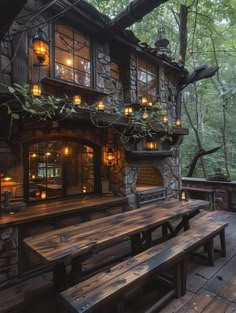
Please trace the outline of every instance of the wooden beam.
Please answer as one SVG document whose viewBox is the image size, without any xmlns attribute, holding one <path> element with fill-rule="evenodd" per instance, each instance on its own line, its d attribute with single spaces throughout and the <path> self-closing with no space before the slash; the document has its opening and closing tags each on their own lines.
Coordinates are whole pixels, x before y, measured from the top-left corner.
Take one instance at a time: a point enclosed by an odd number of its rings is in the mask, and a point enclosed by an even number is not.
<svg viewBox="0 0 236 313">
<path fill-rule="evenodd" d="M 113 19 L 107 24 L 106 31 L 112 33 L 116 32 L 116 33 L 121 31 L 132 25 L 136 22 L 141 20 L 143 17 L 162 4 L 168 1 L 169 0 L 134 0 L 122 11 Z"/>
</svg>

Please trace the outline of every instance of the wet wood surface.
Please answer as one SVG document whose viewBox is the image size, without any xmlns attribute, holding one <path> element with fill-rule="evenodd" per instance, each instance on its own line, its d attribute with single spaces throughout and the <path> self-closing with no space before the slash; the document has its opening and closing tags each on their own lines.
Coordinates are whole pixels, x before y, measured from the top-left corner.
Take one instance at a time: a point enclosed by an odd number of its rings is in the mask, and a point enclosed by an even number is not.
<svg viewBox="0 0 236 313">
<path fill-rule="evenodd" d="M 73 308 L 75 312 L 90 312 L 90 309 L 98 306 L 104 300 L 113 297 L 117 293 L 124 292 L 131 285 L 138 284 L 153 272 L 157 271 L 159 267 L 168 266 L 175 265 L 186 257 L 190 253 L 200 246 L 205 244 L 206 241 L 218 234 L 223 228 L 227 226 L 227 223 L 210 223 L 206 221 L 192 230 L 189 230 L 161 244 L 147 250 L 142 253 L 123 262 L 102 273 L 101 273 L 61 293 L 63 300 Z M 179 276 L 175 284 L 175 289 L 182 280 Z"/>
<path fill-rule="evenodd" d="M 43 219 L 62 215 L 72 213 L 81 212 L 85 210 L 89 211 L 89 210 L 115 206 L 118 205 L 124 205 L 128 202 L 126 197 L 102 196 L 90 196 L 85 197 L 70 199 L 61 200 L 33 205 L 28 206 L 21 211 L 11 215 L 7 214 L 0 216 L 0 228 L 14 225 L 21 224 Z"/>
<path fill-rule="evenodd" d="M 127 236 L 131 236 L 145 230 L 147 230 L 155 226 L 161 225 L 174 219 L 186 216 L 199 209 L 208 206 L 208 202 L 200 200 L 183 201 L 173 200 L 159 205 L 155 204 L 148 205 L 143 208 L 119 214 L 76 225 L 66 227 L 53 231 L 47 232 L 43 234 L 24 239 L 25 244 L 40 256 L 44 261 L 51 262 L 57 262 L 82 255 L 92 251 L 98 247 L 110 244 L 118 240 Z"/>
</svg>

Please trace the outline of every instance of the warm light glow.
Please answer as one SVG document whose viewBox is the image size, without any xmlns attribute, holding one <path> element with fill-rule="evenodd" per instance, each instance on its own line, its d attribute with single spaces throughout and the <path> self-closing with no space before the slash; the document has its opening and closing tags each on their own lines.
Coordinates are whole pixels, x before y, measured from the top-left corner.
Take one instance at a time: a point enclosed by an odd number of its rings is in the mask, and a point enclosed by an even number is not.
<svg viewBox="0 0 236 313">
<path fill-rule="evenodd" d="M 127 116 L 131 115 L 133 112 L 133 107 L 131 105 L 127 105 L 124 110 L 124 115 Z"/>
<path fill-rule="evenodd" d="M 8 176 L 6 176 L 2 179 L 5 181 L 9 181 L 13 179 L 12 178 Z"/>
<path fill-rule="evenodd" d="M 65 156 L 69 155 L 69 147 L 67 146 L 65 147 L 64 148 L 64 155 L 67 155 Z"/>
<path fill-rule="evenodd" d="M 50 156 L 51 154 L 52 153 L 49 152 L 45 153 L 45 156 Z"/>
<path fill-rule="evenodd" d="M 73 98 L 73 104 L 76 105 L 81 105 L 81 96 L 79 95 L 75 95 Z"/>
<path fill-rule="evenodd" d="M 148 104 L 148 98 L 146 96 L 142 96 L 141 99 L 141 104 L 145 106 Z"/>
<path fill-rule="evenodd" d="M 116 154 L 112 148 L 106 146 L 104 152 L 104 164 L 108 166 L 113 166 L 115 164 L 116 158 Z"/>
<path fill-rule="evenodd" d="M 82 191 L 84 193 L 88 192 L 87 191 L 87 187 L 85 186 L 83 186 Z"/>
<path fill-rule="evenodd" d="M 188 201 L 189 199 L 188 192 L 184 190 L 182 190 L 180 194 L 180 200 L 184 201 Z"/>
<path fill-rule="evenodd" d="M 96 107 L 98 111 L 104 111 L 105 107 L 104 102 L 102 101 L 100 101 L 98 102 Z"/>
<path fill-rule="evenodd" d="M 45 60 L 48 54 L 48 43 L 45 42 L 45 41 L 38 39 L 34 39 L 33 46 L 34 51 L 40 63 L 43 63 Z"/>
<path fill-rule="evenodd" d="M 33 158 L 37 157 L 37 154 L 36 153 L 32 153 L 31 156 Z"/>
<path fill-rule="evenodd" d="M 176 122 L 175 123 L 177 127 L 181 127 L 181 119 L 176 119 Z"/>
<path fill-rule="evenodd" d="M 41 199 L 46 199 L 47 197 L 46 191 L 42 191 L 41 194 Z"/>
<path fill-rule="evenodd" d="M 148 119 L 149 116 L 146 110 L 145 110 L 142 117 L 144 120 Z"/>
<path fill-rule="evenodd" d="M 35 194 L 35 196 L 38 200 L 40 197 L 40 191 L 36 191 Z"/>
<path fill-rule="evenodd" d="M 162 121 L 165 125 L 166 124 L 168 123 L 168 119 L 167 115 L 163 115 L 165 116 L 162 116 Z"/>
<path fill-rule="evenodd" d="M 154 104 L 152 102 L 148 102 L 148 106 L 152 106 Z"/>
<path fill-rule="evenodd" d="M 154 141 L 147 141 L 146 144 L 146 148 L 149 150 L 153 150 L 157 149 L 157 142 L 153 140 Z"/>
<path fill-rule="evenodd" d="M 73 65 L 73 61 L 71 57 L 69 56 L 66 61 L 66 63 L 68 66 L 72 66 Z"/>
<path fill-rule="evenodd" d="M 32 95 L 35 96 L 41 96 L 41 86 L 38 84 L 33 84 L 32 87 Z"/>
<path fill-rule="evenodd" d="M 36 177 L 33 173 L 32 178 L 33 179 L 37 178 Z"/>
<path fill-rule="evenodd" d="M 16 213 L 12 211 L 8 214 L 13 215 Z"/>
</svg>

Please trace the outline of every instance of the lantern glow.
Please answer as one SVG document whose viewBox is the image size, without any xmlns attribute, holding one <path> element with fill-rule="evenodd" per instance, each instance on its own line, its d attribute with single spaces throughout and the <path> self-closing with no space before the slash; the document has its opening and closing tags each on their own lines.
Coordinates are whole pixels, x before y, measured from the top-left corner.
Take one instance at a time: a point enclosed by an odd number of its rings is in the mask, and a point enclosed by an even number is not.
<svg viewBox="0 0 236 313">
<path fill-rule="evenodd" d="M 181 123 L 182 125 L 181 120 L 182 119 L 176 119 L 176 122 L 175 123 L 177 127 L 181 127 Z"/>
<path fill-rule="evenodd" d="M 81 96 L 79 95 L 74 95 L 73 100 L 73 104 L 76 105 L 80 106 L 82 102 L 81 100 Z"/>
<path fill-rule="evenodd" d="M 43 63 L 46 59 L 47 55 L 48 57 L 49 51 L 48 40 L 46 34 L 40 29 L 34 34 L 33 41 L 33 49 L 36 55 L 39 62 L 39 63 Z"/>
<path fill-rule="evenodd" d="M 99 101 L 97 104 L 96 109 L 99 111 L 103 112 L 105 108 L 104 102 L 103 101 Z"/>
<path fill-rule="evenodd" d="M 31 92 L 32 90 L 32 95 L 38 97 L 42 96 L 41 95 L 41 86 L 38 84 L 33 84 L 32 87 Z"/>
<path fill-rule="evenodd" d="M 127 105 L 124 110 L 124 115 L 126 116 L 130 116 L 133 112 L 133 107 L 131 105 Z"/>
</svg>

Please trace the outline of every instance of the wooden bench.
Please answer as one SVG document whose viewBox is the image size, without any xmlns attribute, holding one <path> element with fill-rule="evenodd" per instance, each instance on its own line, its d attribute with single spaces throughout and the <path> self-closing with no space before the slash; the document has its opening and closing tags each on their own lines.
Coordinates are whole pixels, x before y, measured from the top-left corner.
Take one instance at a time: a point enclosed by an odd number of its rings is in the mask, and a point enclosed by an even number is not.
<svg viewBox="0 0 236 313">
<path fill-rule="evenodd" d="M 116 300 L 118 313 L 124 312 L 123 294 L 131 288 L 143 283 L 151 276 L 162 272 L 171 268 L 175 268 L 173 283 L 173 288 L 169 293 L 150 308 L 147 312 L 153 312 L 156 310 L 173 296 L 179 297 L 185 294 L 186 290 L 187 266 L 188 256 L 201 246 L 206 246 L 210 265 L 214 258 L 214 247 L 213 240 L 218 234 L 224 240 L 224 233 L 227 223 L 220 222 L 212 223 L 206 219 L 205 221 L 195 226 L 194 229 L 189 230 L 163 243 L 153 247 L 111 268 L 92 277 L 87 280 L 72 287 L 62 292 L 61 296 L 64 303 L 71 312 L 90 312 L 94 311 L 101 312 L 101 306 L 108 302 Z M 222 256 L 225 256 L 225 242 L 222 245 Z"/>
<path fill-rule="evenodd" d="M 202 188 L 183 186 L 183 190 L 184 190 L 188 191 L 191 197 L 193 198 L 198 195 L 203 193 L 205 197 L 205 199 L 209 201 L 210 203 L 210 210 L 215 210 L 215 206 L 216 190 L 212 189 Z"/>
</svg>

